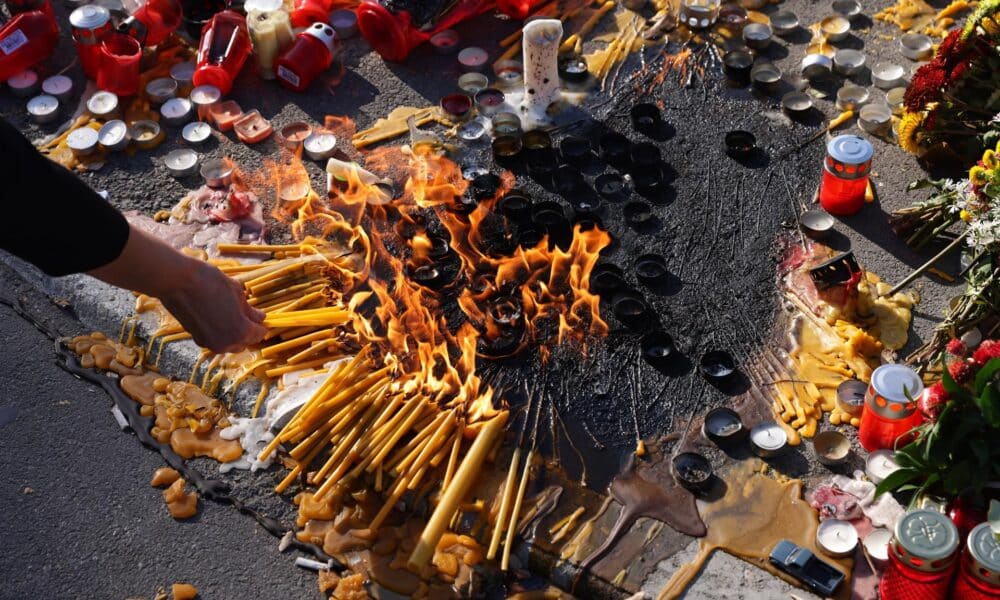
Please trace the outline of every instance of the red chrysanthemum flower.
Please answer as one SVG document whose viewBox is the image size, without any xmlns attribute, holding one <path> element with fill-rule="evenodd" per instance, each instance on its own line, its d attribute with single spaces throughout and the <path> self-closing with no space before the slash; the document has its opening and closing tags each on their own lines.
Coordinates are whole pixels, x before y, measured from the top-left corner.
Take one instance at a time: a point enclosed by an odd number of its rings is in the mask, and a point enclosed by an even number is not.
<svg viewBox="0 0 1000 600">
<path fill-rule="evenodd" d="M 949 354 L 959 357 L 963 357 L 967 356 L 969 350 L 968 348 L 961 339 L 953 339 L 947 343 L 946 349 Z"/>
<path fill-rule="evenodd" d="M 904 103 L 907 109 L 913 112 L 921 111 L 928 104 L 939 100 L 946 83 L 947 72 L 940 65 L 928 64 L 919 68 L 914 75 L 913 79 L 904 96 Z"/>
<path fill-rule="evenodd" d="M 971 379 L 974 374 L 973 366 L 964 360 L 959 360 L 951 363 L 948 367 L 948 371 L 955 382 L 961 385 L 966 383 Z"/>
<path fill-rule="evenodd" d="M 927 388 L 917 401 L 918 410 L 927 418 L 932 421 L 937 418 L 948 400 L 948 395 L 941 382 L 938 382 Z"/>
<path fill-rule="evenodd" d="M 928 131 L 932 131 L 935 129 L 937 116 L 937 111 L 936 109 L 929 112 L 924 120 L 923 125 L 924 129 Z"/>
<path fill-rule="evenodd" d="M 976 364 L 981 366 L 986 364 L 990 360 L 994 358 L 1000 358 L 1000 341 L 994 340 L 985 340 L 973 354 L 973 360 Z"/>
<path fill-rule="evenodd" d="M 966 44 L 960 38 L 961 30 L 957 29 L 951 32 L 940 44 L 935 58 L 940 60 L 946 64 L 952 63 L 960 58 Z"/>
<path fill-rule="evenodd" d="M 948 77 L 947 85 L 953 85 L 959 81 L 966 73 L 969 67 L 969 63 L 965 62 L 959 62 L 951 71 Z"/>
</svg>

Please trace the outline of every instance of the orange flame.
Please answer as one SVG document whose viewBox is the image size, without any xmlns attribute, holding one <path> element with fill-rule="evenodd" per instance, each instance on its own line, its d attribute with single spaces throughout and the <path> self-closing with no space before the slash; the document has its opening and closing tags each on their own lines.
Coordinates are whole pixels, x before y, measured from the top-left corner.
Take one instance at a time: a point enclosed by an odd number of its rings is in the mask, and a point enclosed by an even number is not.
<svg viewBox="0 0 1000 600">
<path fill-rule="evenodd" d="M 463 407 L 468 421 L 474 424 L 494 414 L 494 391 L 476 375 L 476 357 L 506 337 L 508 345 L 500 344 L 493 356 L 511 354 L 535 344 L 547 358 L 550 346 L 575 342 L 585 349 L 588 336 L 604 336 L 609 329 L 599 312 L 599 297 L 589 291 L 589 276 L 610 236 L 600 229 L 575 228 L 568 248 L 551 247 L 546 239 L 533 248 L 519 248 L 508 256 L 491 256 L 482 226 L 489 219 L 498 219 L 492 208 L 515 181 L 511 172 L 504 173 L 495 195 L 482 201 L 466 216 L 452 209 L 469 187 L 456 163 L 425 147 L 414 150 L 399 147 L 377 149 L 365 157 L 365 168 L 391 182 L 401 195 L 385 204 L 385 192 L 352 171 L 332 188 L 325 199 L 311 190 L 295 196 L 309 177 L 297 156 L 266 164 L 264 181 L 275 190 L 273 215 L 287 224 L 298 240 L 310 235 L 323 243 L 350 249 L 364 257 L 363 270 L 350 286 L 337 289 L 346 296 L 356 282 L 365 281 L 375 302 L 366 297 L 351 303 L 353 334 L 380 347 L 383 360 L 397 371 L 394 386 L 407 393 L 419 393 L 443 407 Z M 454 265 L 445 290 L 432 289 L 419 275 L 437 276 L 448 268 L 436 264 L 446 252 Z M 428 216 L 434 215 L 447 234 L 449 250 L 435 245 L 436 234 L 429 230 Z M 341 136 L 354 130 L 352 121 L 330 117 L 325 125 Z M 451 297 L 456 299 L 458 311 L 447 312 Z"/>
</svg>

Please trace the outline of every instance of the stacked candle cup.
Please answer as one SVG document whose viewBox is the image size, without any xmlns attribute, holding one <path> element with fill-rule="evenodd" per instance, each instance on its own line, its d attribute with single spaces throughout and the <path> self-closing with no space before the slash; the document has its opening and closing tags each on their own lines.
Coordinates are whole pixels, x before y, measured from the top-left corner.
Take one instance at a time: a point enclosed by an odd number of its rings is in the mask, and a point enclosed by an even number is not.
<svg viewBox="0 0 1000 600">
<path fill-rule="evenodd" d="M 142 52 L 141 45 L 134 37 L 121 33 L 113 32 L 106 35 L 101 44 L 99 66 L 97 76 L 97 85 L 99 89 L 111 92 L 120 97 L 134 96 L 139 90 L 139 63 Z"/>
</svg>

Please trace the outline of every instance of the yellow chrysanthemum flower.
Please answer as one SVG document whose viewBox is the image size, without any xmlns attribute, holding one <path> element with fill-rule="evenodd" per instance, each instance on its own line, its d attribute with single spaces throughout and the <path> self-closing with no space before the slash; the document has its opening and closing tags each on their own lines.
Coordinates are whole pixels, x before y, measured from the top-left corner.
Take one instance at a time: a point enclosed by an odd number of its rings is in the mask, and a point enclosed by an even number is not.
<svg viewBox="0 0 1000 600">
<path fill-rule="evenodd" d="M 959 215 L 962 221 L 967 222 L 967 223 L 971 221 L 972 217 L 971 213 L 968 210 L 962 209 Z"/>
<path fill-rule="evenodd" d="M 983 185 L 987 182 L 988 174 L 985 168 L 979 165 L 974 165 L 969 172 L 969 180 L 975 185 Z"/>
<path fill-rule="evenodd" d="M 920 130 L 924 117 L 921 112 L 914 112 L 904 111 L 897 129 L 898 143 L 903 150 L 911 154 L 918 155 L 922 153 L 919 137 Z"/>
<path fill-rule="evenodd" d="M 982 161 L 986 168 L 990 170 L 993 170 L 997 168 L 998 164 L 997 158 L 995 153 L 993 150 L 987 149 L 984 153 L 982 157 Z"/>
</svg>

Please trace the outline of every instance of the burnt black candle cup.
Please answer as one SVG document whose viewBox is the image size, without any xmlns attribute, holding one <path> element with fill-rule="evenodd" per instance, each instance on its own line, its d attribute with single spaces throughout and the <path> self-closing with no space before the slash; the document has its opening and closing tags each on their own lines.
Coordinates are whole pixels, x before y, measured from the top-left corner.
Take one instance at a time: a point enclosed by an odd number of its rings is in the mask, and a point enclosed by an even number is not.
<svg viewBox="0 0 1000 600">
<path fill-rule="evenodd" d="M 712 485 L 713 470 L 707 458 L 700 454 L 693 452 L 683 452 L 673 457 L 672 464 L 675 479 L 684 487 L 694 492 L 704 492 Z"/>
<path fill-rule="evenodd" d="M 472 181 L 470 186 L 470 190 L 474 199 L 478 201 L 483 201 L 495 197 L 501 185 L 501 178 L 497 175 L 491 173 L 487 173 L 476 176 Z"/>
<path fill-rule="evenodd" d="M 449 255 L 451 251 L 450 245 L 448 240 L 440 236 L 432 235 L 429 238 L 431 243 L 431 247 L 428 255 L 436 260 L 440 260 Z"/>
<path fill-rule="evenodd" d="M 417 284 L 427 288 L 436 289 L 442 287 L 447 281 L 444 271 L 434 264 L 429 264 L 409 268 L 409 278 Z"/>
<path fill-rule="evenodd" d="M 676 350 L 672 337 L 664 331 L 660 330 L 653 330 L 643 335 L 640 341 L 643 359 L 652 366 L 660 368 L 670 365 L 675 357 Z"/>
<path fill-rule="evenodd" d="M 655 217 L 651 205 L 646 202 L 638 201 L 626 203 L 623 209 L 623 214 L 627 223 L 633 227 L 638 228 L 646 227 L 652 222 Z"/>
<path fill-rule="evenodd" d="M 527 152 L 531 153 L 540 152 L 550 152 L 552 148 L 552 141 L 551 137 L 547 132 L 540 130 L 532 130 L 523 133 L 521 137 L 523 149 Z"/>
<path fill-rule="evenodd" d="M 552 173 L 552 180 L 556 193 L 565 196 L 579 192 L 583 187 L 585 182 L 583 176 L 576 168 L 566 165 L 561 165 Z"/>
<path fill-rule="evenodd" d="M 657 167 L 661 161 L 661 154 L 659 148 L 654 144 L 648 142 L 632 143 L 629 149 L 630 164 L 632 173 L 644 170 L 651 169 Z"/>
<path fill-rule="evenodd" d="M 724 141 L 726 154 L 732 158 L 737 159 L 743 159 L 748 158 L 755 148 L 756 140 L 755 136 L 751 132 L 740 130 L 736 130 L 726 133 Z"/>
<path fill-rule="evenodd" d="M 522 192 L 513 190 L 505 195 L 498 203 L 498 207 L 501 213 L 508 219 L 517 223 L 524 223 L 530 220 L 532 200 Z"/>
<path fill-rule="evenodd" d="M 604 205 L 601 199 L 596 194 L 590 193 L 581 195 L 572 200 L 571 205 L 576 215 L 597 215 L 603 211 Z"/>
<path fill-rule="evenodd" d="M 499 162 L 504 163 L 508 163 L 516 161 L 520 155 L 523 149 L 523 145 L 520 135 L 500 135 L 495 138 L 492 143 L 492 150 L 494 158 Z"/>
<path fill-rule="evenodd" d="M 616 173 L 605 173 L 598 176 L 595 180 L 595 188 L 598 194 L 610 201 L 621 201 L 626 195 L 626 185 L 623 177 Z"/>
<path fill-rule="evenodd" d="M 524 248 L 534 248 L 540 243 L 545 235 L 545 232 L 533 227 L 523 227 L 519 229 L 517 239 L 518 245 Z"/>
<path fill-rule="evenodd" d="M 636 131 L 646 134 L 649 133 L 655 133 L 659 128 L 661 124 L 661 114 L 659 108 L 655 105 L 651 103 L 640 103 L 632 107 L 630 111 L 630 116 L 632 124 Z"/>
<path fill-rule="evenodd" d="M 553 173 L 557 167 L 557 162 L 554 153 L 550 151 L 537 151 L 529 154 L 525 157 L 526 168 L 529 176 L 534 179 L 542 185 L 547 186 L 551 182 Z"/>
<path fill-rule="evenodd" d="M 610 132 L 600 136 L 599 145 L 601 158 L 607 163 L 615 166 L 624 164 L 628 162 L 629 154 L 629 140 L 622 134 L 615 132 Z"/>
<path fill-rule="evenodd" d="M 730 444 L 744 438 L 748 432 L 743 426 L 741 417 L 737 412 L 727 407 L 716 407 L 705 415 L 702 427 L 702 432 L 705 437 L 720 445 Z"/>
<path fill-rule="evenodd" d="M 624 289 L 614 293 L 611 303 L 614 315 L 622 324 L 631 329 L 637 330 L 647 325 L 651 315 L 651 310 L 648 304 L 641 294 L 633 290 Z"/>
<path fill-rule="evenodd" d="M 449 94 L 443 97 L 440 102 L 440 106 L 443 112 L 450 117 L 457 120 L 463 120 L 469 116 L 473 107 L 473 102 L 472 98 L 465 94 L 456 93 L 454 94 Z"/>
<path fill-rule="evenodd" d="M 702 374 L 707 378 L 711 380 L 720 381 L 727 379 L 735 372 L 736 368 L 735 362 L 729 353 L 721 350 L 712 350 L 707 352 L 702 356 L 699 367 Z"/>
<path fill-rule="evenodd" d="M 585 82 L 589 75 L 588 65 L 586 60 L 580 55 L 572 54 L 559 59 L 557 66 L 560 78 L 568 82 L 575 83 Z"/>
<path fill-rule="evenodd" d="M 635 260 L 634 271 L 639 281 L 645 285 L 652 286 L 662 282 L 666 277 L 668 273 L 667 261 L 663 256 L 656 254 L 642 254 Z"/>
<path fill-rule="evenodd" d="M 724 71 L 728 79 L 739 86 L 746 86 L 750 84 L 750 73 L 753 63 L 753 56 L 747 52 L 740 50 L 732 50 L 724 55 L 723 59 Z"/>
<path fill-rule="evenodd" d="M 619 290 L 625 286 L 624 274 L 621 268 L 612 263 L 600 263 L 593 268 L 590 275 L 590 289 L 600 295 L 607 295 Z"/>
<path fill-rule="evenodd" d="M 591 148 L 590 141 L 586 138 L 575 136 L 570 136 L 565 138 L 560 142 L 559 149 L 562 160 L 568 164 L 580 167 L 585 165 L 589 162 L 591 155 Z"/>
<path fill-rule="evenodd" d="M 640 195 L 647 196 L 656 196 L 663 186 L 662 171 L 658 166 L 650 166 L 639 169 L 636 169 L 632 174 L 632 178 L 635 189 Z"/>
<path fill-rule="evenodd" d="M 589 231 L 595 229 L 604 229 L 603 221 L 599 215 L 591 213 L 582 213 L 574 212 L 572 223 L 573 228 L 579 227 L 581 231 Z"/>
</svg>

